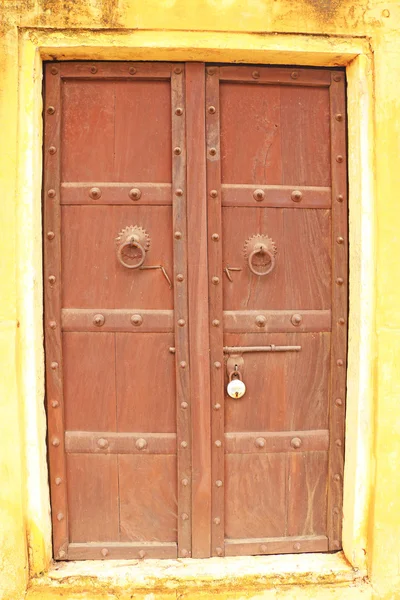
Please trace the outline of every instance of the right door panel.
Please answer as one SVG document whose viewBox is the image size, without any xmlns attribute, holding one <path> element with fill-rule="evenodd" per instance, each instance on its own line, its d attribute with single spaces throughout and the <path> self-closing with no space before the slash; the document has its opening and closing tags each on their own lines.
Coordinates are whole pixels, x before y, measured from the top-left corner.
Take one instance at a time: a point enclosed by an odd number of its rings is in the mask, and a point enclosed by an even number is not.
<svg viewBox="0 0 400 600">
<path fill-rule="evenodd" d="M 212 555 L 226 555 L 326 551 L 340 548 L 342 500 L 347 303 L 347 235 L 345 105 L 344 74 L 340 72 L 244 66 L 208 67 L 206 80 L 207 176 L 209 247 L 212 414 Z M 247 387 L 244 396 L 232 399 L 226 392 L 228 382 L 240 378 Z"/>
</svg>

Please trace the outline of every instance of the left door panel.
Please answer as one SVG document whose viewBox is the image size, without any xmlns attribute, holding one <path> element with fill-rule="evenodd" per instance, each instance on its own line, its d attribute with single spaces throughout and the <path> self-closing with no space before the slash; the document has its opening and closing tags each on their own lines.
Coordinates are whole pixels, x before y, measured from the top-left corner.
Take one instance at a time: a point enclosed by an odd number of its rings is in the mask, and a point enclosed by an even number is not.
<svg viewBox="0 0 400 600">
<path fill-rule="evenodd" d="M 78 63 L 48 63 L 45 73 L 44 257 L 46 383 L 54 552 L 55 559 L 133 558 L 189 556 L 191 546 L 190 493 L 190 419 L 187 317 L 186 178 L 184 65 L 161 63 Z"/>
</svg>

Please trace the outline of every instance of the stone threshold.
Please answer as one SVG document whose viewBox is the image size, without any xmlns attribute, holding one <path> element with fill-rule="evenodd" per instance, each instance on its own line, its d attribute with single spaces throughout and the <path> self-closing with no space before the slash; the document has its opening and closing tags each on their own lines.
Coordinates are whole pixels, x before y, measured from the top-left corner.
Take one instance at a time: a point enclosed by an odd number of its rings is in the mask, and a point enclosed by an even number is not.
<svg viewBox="0 0 400 600">
<path fill-rule="evenodd" d="M 351 597 L 368 597 L 365 580 L 365 574 L 354 568 L 348 563 L 342 552 L 331 554 L 306 554 L 195 559 L 157 560 L 117 560 L 64 562 L 54 563 L 46 575 L 31 580 L 26 599 L 46 598 L 151 598 L 222 597 L 226 598 L 275 597 L 276 588 L 283 590 L 289 586 L 310 586 L 314 588 L 341 588 L 343 594 L 343 587 L 357 591 L 357 596 L 352 593 Z M 274 595 L 264 595 L 269 590 L 274 590 Z M 295 597 L 301 597 L 296 591 Z"/>
</svg>

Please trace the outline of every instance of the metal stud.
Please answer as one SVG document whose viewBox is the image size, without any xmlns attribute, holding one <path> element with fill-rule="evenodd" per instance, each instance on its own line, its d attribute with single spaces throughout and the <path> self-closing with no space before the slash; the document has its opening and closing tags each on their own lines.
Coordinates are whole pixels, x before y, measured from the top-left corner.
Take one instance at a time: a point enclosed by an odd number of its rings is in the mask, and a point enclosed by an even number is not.
<svg viewBox="0 0 400 600">
<path fill-rule="evenodd" d="M 174 69 L 174 73 L 177 74 L 181 74 L 182 72 L 182 68 L 180 67 L 175 67 Z"/>
<path fill-rule="evenodd" d="M 186 401 L 182 401 L 184 402 L 181 402 L 181 408 L 183 409 L 187 409 L 188 407 L 188 403 Z"/>
<path fill-rule="evenodd" d="M 188 447 L 188 443 L 186 441 L 182 441 L 180 445 L 181 445 L 182 448 L 186 448 Z"/>
<path fill-rule="evenodd" d="M 213 233 L 211 237 L 213 241 L 218 241 L 220 238 L 219 234 L 215 233 Z"/>
<path fill-rule="evenodd" d="M 218 285 L 220 281 L 219 277 L 215 276 L 213 277 L 212 278 L 212 282 L 214 285 Z"/>
<path fill-rule="evenodd" d="M 333 80 L 336 82 L 340 82 L 341 80 L 341 76 L 337 74 L 336 73 L 333 77 Z"/>
<path fill-rule="evenodd" d="M 267 546 L 264 544 L 263 543 L 260 547 L 260 551 L 263 553 L 266 553 L 267 551 Z"/>
<path fill-rule="evenodd" d="M 261 328 L 266 326 L 267 320 L 267 318 L 263 315 L 258 315 L 255 320 L 257 326 Z"/>
<path fill-rule="evenodd" d="M 214 75 L 216 73 L 216 69 L 213 67 L 211 67 L 207 69 L 207 74 L 210 75 Z"/>
<path fill-rule="evenodd" d="M 208 111 L 211 114 L 215 114 L 216 110 L 217 109 L 213 106 L 209 106 Z"/>
<path fill-rule="evenodd" d="M 342 155 L 338 155 L 336 156 L 336 160 L 338 163 L 342 163 L 343 161 L 343 157 Z"/>
<path fill-rule="evenodd" d="M 48 278 L 49 283 L 52 285 L 56 282 L 56 277 L 54 275 L 50 275 Z"/>
<path fill-rule="evenodd" d="M 62 559 L 65 558 L 67 557 L 65 556 L 67 556 L 65 551 L 61 550 L 60 550 L 58 554 L 58 557 Z"/>
<path fill-rule="evenodd" d="M 184 522 L 185 521 L 189 519 L 189 515 L 186 513 L 182 513 L 181 518 Z"/>
<path fill-rule="evenodd" d="M 54 330 L 56 327 L 56 322 L 54 321 L 50 321 L 49 323 L 49 327 Z"/>
<path fill-rule="evenodd" d="M 180 231 L 176 231 L 174 234 L 175 239 L 179 240 L 180 239 L 182 238 L 182 233 Z"/>
<path fill-rule="evenodd" d="M 140 189 L 136 188 L 132 188 L 129 192 L 129 196 L 132 200 L 136 200 L 135 201 L 140 199 L 142 194 Z"/>
<path fill-rule="evenodd" d="M 333 478 L 336 482 L 340 481 L 341 479 L 340 474 L 335 474 Z"/>
<path fill-rule="evenodd" d="M 58 408 L 59 406 L 59 401 L 55 400 L 54 399 L 51 403 L 51 406 L 54 408 Z"/>
<path fill-rule="evenodd" d="M 178 188 L 177 190 L 176 188 L 175 195 L 179 197 L 183 196 L 183 190 L 180 188 Z"/>
<path fill-rule="evenodd" d="M 184 319 L 179 319 L 177 323 L 179 324 L 177 325 L 181 327 L 185 326 L 186 322 Z"/>
<path fill-rule="evenodd" d="M 136 441 L 135 445 L 138 450 L 144 450 L 147 446 L 148 445 L 146 440 L 144 438 L 140 438 Z"/>
<path fill-rule="evenodd" d="M 216 198 L 218 195 L 218 191 L 214 189 L 210 191 L 210 195 L 212 198 Z"/>
<path fill-rule="evenodd" d="M 217 547 L 216 550 L 217 557 L 218 556 L 220 557 L 223 556 L 223 551 L 221 547 Z"/>
<path fill-rule="evenodd" d="M 302 321 L 302 317 L 300 314 L 296 313 L 291 318 L 291 322 L 294 326 L 298 326 L 300 325 Z"/>
<path fill-rule="evenodd" d="M 219 525 L 221 521 L 219 517 L 217 517 L 213 519 L 213 521 L 215 525 Z"/>
<path fill-rule="evenodd" d="M 215 446 L 220 448 L 222 445 L 222 444 L 221 440 L 216 440 L 215 442 Z"/>
<path fill-rule="evenodd" d="M 181 107 L 177 107 L 179 108 L 176 108 L 175 113 L 177 116 L 181 116 L 183 113 L 183 109 Z"/>
<path fill-rule="evenodd" d="M 220 325 L 220 321 L 218 319 L 214 319 L 212 322 L 212 324 L 214 327 L 218 327 Z"/>
<path fill-rule="evenodd" d="M 183 369 L 185 369 L 187 365 L 188 364 L 184 361 L 181 361 L 180 363 L 180 367 Z"/>
<path fill-rule="evenodd" d="M 58 74 L 58 69 L 54 66 L 52 67 L 51 68 L 51 74 L 54 75 Z"/>
<path fill-rule="evenodd" d="M 182 274 L 178 274 L 176 277 L 177 281 L 179 282 L 183 282 L 184 280 L 184 275 Z"/>
<path fill-rule="evenodd" d="M 344 281 L 343 278 L 339 277 L 336 280 L 337 285 L 343 285 Z"/>
<path fill-rule="evenodd" d="M 300 202 L 302 199 L 302 192 L 299 190 L 294 190 L 291 194 L 291 198 L 293 202 Z"/>
<path fill-rule="evenodd" d="M 298 79 L 299 75 L 299 72 L 297 71 L 293 71 L 291 74 L 291 78 L 294 79 Z"/>
<path fill-rule="evenodd" d="M 94 187 L 90 189 L 89 196 L 93 199 L 99 199 L 101 196 L 101 192 L 100 188 L 96 187 Z"/>
<path fill-rule="evenodd" d="M 56 191 L 53 189 L 49 189 L 48 192 L 48 197 L 53 198 L 56 196 Z"/>
<path fill-rule="evenodd" d="M 106 449 L 107 448 L 109 444 L 108 440 L 104 438 L 99 438 L 97 442 L 98 447 L 102 449 Z"/>
<path fill-rule="evenodd" d="M 343 366 L 344 363 L 342 359 L 338 359 L 337 362 L 337 366 L 339 366 L 339 367 Z"/>
<path fill-rule="evenodd" d="M 257 201 L 263 201 L 265 197 L 265 192 L 261 189 L 256 189 L 253 193 L 253 198 Z"/>
<path fill-rule="evenodd" d="M 291 441 L 291 447 L 295 449 L 296 449 L 300 448 L 302 444 L 302 440 L 298 437 L 294 437 Z"/>
<path fill-rule="evenodd" d="M 53 438 L 52 443 L 52 444 L 54 447 L 58 447 L 60 444 L 60 442 L 59 438 L 55 438 L 57 437 Z"/>
<path fill-rule="evenodd" d="M 108 556 L 109 552 L 108 549 L 104 548 L 101 551 L 101 555 L 104 557 Z"/>
<path fill-rule="evenodd" d="M 339 515 L 340 512 L 338 507 L 334 507 L 333 512 L 335 515 Z"/>
<path fill-rule="evenodd" d="M 135 314 L 133 315 L 132 315 L 130 320 L 131 322 L 134 326 L 138 326 L 142 325 L 143 321 L 143 319 L 141 315 L 139 314 Z"/>
<path fill-rule="evenodd" d="M 341 447 L 342 445 L 342 441 L 339 439 L 338 438 L 335 442 L 335 443 L 337 447 Z"/>
<path fill-rule="evenodd" d="M 58 477 L 56 477 L 55 480 L 55 485 L 59 486 L 62 482 L 62 478 Z"/>
<path fill-rule="evenodd" d="M 183 478 L 185 479 L 182 479 L 181 484 L 182 482 L 182 485 L 186 487 L 188 485 L 189 481 L 187 478 Z"/>
<path fill-rule="evenodd" d="M 47 112 L 49 115 L 53 115 L 55 112 L 55 108 L 54 106 L 50 106 L 47 108 Z"/>
<path fill-rule="evenodd" d="M 220 488 L 221 487 L 223 486 L 223 482 L 221 480 L 217 480 L 215 484 L 216 484 L 216 486 Z"/>
<path fill-rule="evenodd" d="M 178 156 L 179 155 L 182 153 L 182 149 L 179 147 L 175 147 L 173 153 L 174 151 L 174 154 Z"/>
<path fill-rule="evenodd" d="M 93 319 L 93 324 L 97 326 L 97 327 L 101 327 L 105 323 L 105 319 L 104 315 L 100 314 L 96 314 Z"/>
<path fill-rule="evenodd" d="M 338 319 L 338 324 L 342 325 L 345 324 L 345 319 L 342 317 Z"/>
<path fill-rule="evenodd" d="M 252 72 L 252 76 L 254 79 L 258 79 L 260 76 L 260 72 L 258 71 L 254 71 Z"/>
<path fill-rule="evenodd" d="M 343 244 L 344 242 L 344 238 L 342 236 L 338 236 L 336 240 L 337 244 Z"/>
<path fill-rule="evenodd" d="M 56 147 L 54 146 L 50 146 L 48 150 L 49 152 L 49 154 L 54 155 L 57 151 Z"/>
<path fill-rule="evenodd" d="M 342 194 L 339 194 L 337 197 L 337 201 L 341 203 L 342 201 L 343 203 L 344 198 Z"/>
<path fill-rule="evenodd" d="M 55 236 L 55 233 L 53 231 L 49 231 L 47 234 L 47 237 L 49 240 L 53 240 Z"/>
<path fill-rule="evenodd" d="M 95 74 L 97 71 L 98 70 L 96 66 L 92 66 L 90 70 L 92 74 Z"/>
<path fill-rule="evenodd" d="M 214 156 L 218 153 L 217 152 L 216 148 L 210 148 L 209 151 L 210 156 Z"/>
<path fill-rule="evenodd" d="M 182 549 L 180 553 L 181 555 L 181 557 L 185 558 L 189 556 L 189 551 L 186 549 Z"/>
<path fill-rule="evenodd" d="M 335 401 L 336 406 L 337 406 L 341 407 L 343 404 L 343 400 L 341 398 L 337 398 Z"/>
<path fill-rule="evenodd" d="M 255 440 L 255 445 L 260 448 L 266 447 L 265 446 L 265 439 L 261 437 L 260 437 Z"/>
<path fill-rule="evenodd" d="M 136 74 L 137 71 L 135 67 L 130 67 L 129 69 L 129 73 L 132 75 Z"/>
<path fill-rule="evenodd" d="M 57 519 L 58 521 L 62 521 L 64 518 L 63 512 L 62 514 L 61 512 L 57 514 Z"/>
<path fill-rule="evenodd" d="M 221 366 L 221 362 L 217 361 L 214 362 L 214 367 L 218 369 L 221 368 L 222 364 Z"/>
<path fill-rule="evenodd" d="M 296 542 L 293 546 L 293 549 L 296 551 L 300 551 L 301 547 L 301 544 L 297 542 L 297 544 Z"/>
<path fill-rule="evenodd" d="M 343 115 L 340 113 L 338 113 L 335 115 L 335 119 L 340 122 L 341 121 L 343 120 Z"/>
<path fill-rule="evenodd" d="M 50 365 L 52 370 L 54 370 L 58 369 L 59 365 L 58 362 L 54 361 L 50 363 L 52 364 Z"/>
<path fill-rule="evenodd" d="M 144 558 L 146 554 L 144 550 L 140 550 L 138 553 L 138 557 L 141 559 L 145 559 Z"/>
<path fill-rule="evenodd" d="M 221 408 L 221 404 L 219 403 L 217 403 L 213 406 L 214 410 L 220 410 Z"/>
<path fill-rule="evenodd" d="M 340 542 L 338 540 L 334 540 L 333 542 L 333 546 L 337 549 L 341 548 L 340 547 Z"/>
<path fill-rule="evenodd" d="M 175 354 L 176 352 L 176 348 L 174 347 L 169 347 L 169 351 L 171 354 Z"/>
</svg>

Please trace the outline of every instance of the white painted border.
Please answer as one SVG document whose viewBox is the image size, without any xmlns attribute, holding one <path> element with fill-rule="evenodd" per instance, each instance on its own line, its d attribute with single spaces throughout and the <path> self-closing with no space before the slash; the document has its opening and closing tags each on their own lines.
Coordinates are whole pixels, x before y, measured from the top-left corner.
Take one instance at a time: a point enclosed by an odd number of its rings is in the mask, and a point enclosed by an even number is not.
<svg viewBox="0 0 400 600">
<path fill-rule="evenodd" d="M 350 297 L 345 466 L 343 546 L 347 559 L 356 568 L 365 571 L 373 428 L 372 405 L 375 244 L 374 213 L 374 153 L 372 62 L 369 46 L 362 38 L 338 38 L 333 52 L 332 36 L 269 34 L 264 35 L 215 33 L 211 36 L 197 32 L 113 32 L 111 44 L 107 32 L 81 33 L 78 29 L 74 33 L 20 29 L 19 62 L 19 137 L 17 207 L 18 229 L 17 255 L 18 267 L 18 312 L 20 316 L 21 332 L 19 340 L 20 400 L 24 408 L 26 475 L 26 517 L 31 575 L 36 575 L 47 568 L 51 559 L 51 525 L 46 456 L 46 424 L 44 408 L 44 390 L 41 205 L 42 158 L 42 61 L 48 59 L 166 60 L 233 61 L 266 64 L 289 64 L 323 66 L 346 66 L 348 82 L 349 194 L 349 231 Z"/>
</svg>

